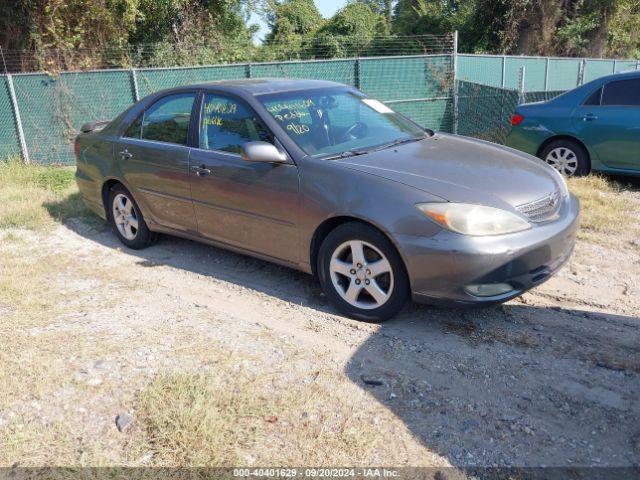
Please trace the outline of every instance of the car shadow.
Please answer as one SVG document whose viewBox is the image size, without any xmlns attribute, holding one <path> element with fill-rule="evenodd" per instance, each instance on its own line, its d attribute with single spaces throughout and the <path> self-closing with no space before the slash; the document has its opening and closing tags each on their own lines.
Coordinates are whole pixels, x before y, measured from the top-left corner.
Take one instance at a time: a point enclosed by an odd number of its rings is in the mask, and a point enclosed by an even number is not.
<svg viewBox="0 0 640 480">
<path fill-rule="evenodd" d="M 458 467 L 491 466 L 637 466 L 640 462 L 640 343 L 640 318 L 559 307 L 539 307 L 512 302 L 503 306 L 470 310 L 460 310 L 415 306 L 393 320 L 386 322 L 357 349 L 345 370 L 349 378 L 399 417 L 423 444 Z"/>
<path fill-rule="evenodd" d="M 591 312 L 568 306 L 535 307 L 525 300 L 501 306 L 477 309 L 442 308 L 409 304 L 396 318 L 381 325 L 354 351 L 345 369 L 347 377 L 397 416 L 420 442 L 458 467 L 491 466 L 542 466 L 604 465 L 625 466 L 640 464 L 640 351 L 640 317 Z M 337 313 L 323 295 L 318 283 L 309 275 L 249 257 L 184 239 L 161 236 L 156 246 L 142 250 L 126 250 L 142 268 L 168 266 L 239 285 L 293 303 L 331 314 Z M 64 223 L 73 231 L 106 247 L 125 250 L 109 227 L 99 228 L 84 221 L 72 220 Z"/>
</svg>

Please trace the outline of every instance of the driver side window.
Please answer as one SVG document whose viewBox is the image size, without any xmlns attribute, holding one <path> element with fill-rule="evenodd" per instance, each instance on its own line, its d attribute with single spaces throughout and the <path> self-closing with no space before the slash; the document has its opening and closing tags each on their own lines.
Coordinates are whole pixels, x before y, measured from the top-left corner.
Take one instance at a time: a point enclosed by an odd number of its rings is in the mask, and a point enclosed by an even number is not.
<svg viewBox="0 0 640 480">
<path fill-rule="evenodd" d="M 234 98 L 218 94 L 206 93 L 202 104 L 199 143 L 199 147 L 203 149 L 223 151 L 233 153 L 240 153 L 242 147 L 245 143 L 253 141 L 262 141 L 274 143 L 273 136 L 251 108 L 243 102 Z"/>
</svg>

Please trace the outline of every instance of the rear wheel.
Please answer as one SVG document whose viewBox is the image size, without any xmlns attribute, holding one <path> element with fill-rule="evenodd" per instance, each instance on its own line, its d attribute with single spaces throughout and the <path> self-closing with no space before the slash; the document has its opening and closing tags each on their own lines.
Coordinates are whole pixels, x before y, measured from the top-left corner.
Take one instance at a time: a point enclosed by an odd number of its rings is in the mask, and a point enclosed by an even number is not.
<svg viewBox="0 0 640 480">
<path fill-rule="evenodd" d="M 547 163 L 553 167 L 566 177 L 579 176 L 583 176 L 588 174 L 590 170 L 590 162 L 588 153 L 583 146 L 577 142 L 567 139 L 553 141 L 542 150 L 540 157 Z"/>
<path fill-rule="evenodd" d="M 110 219 L 115 232 L 121 242 L 131 249 L 141 249 L 146 247 L 152 243 L 155 239 L 156 235 L 148 229 L 141 212 L 132 195 L 121 185 L 116 185 L 111 189 L 109 197 L 110 213 Z"/>
<path fill-rule="evenodd" d="M 409 283 L 402 259 L 387 237 L 377 230 L 363 223 L 351 222 L 341 225 L 330 232 L 321 245 L 318 257 L 318 271 L 320 282 L 327 297 L 342 313 L 357 319 L 372 322 L 380 322 L 397 314 L 409 297 Z"/>
</svg>

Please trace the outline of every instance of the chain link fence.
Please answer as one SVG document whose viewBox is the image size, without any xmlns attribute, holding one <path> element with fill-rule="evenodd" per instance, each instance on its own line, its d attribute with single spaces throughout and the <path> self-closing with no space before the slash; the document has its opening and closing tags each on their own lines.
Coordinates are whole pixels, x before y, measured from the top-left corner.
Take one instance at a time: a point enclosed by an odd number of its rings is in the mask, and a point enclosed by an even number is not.
<svg viewBox="0 0 640 480">
<path fill-rule="evenodd" d="M 370 55 L 347 58 L 319 58 L 270 62 L 249 62 L 214 65 L 144 66 L 139 62 L 135 68 L 117 68 L 68 72 L 28 73 L 0 75 L 0 158 L 18 154 L 34 162 L 48 164 L 73 164 L 73 141 L 81 125 L 87 121 L 111 119 L 135 101 L 161 89 L 193 83 L 230 79 L 280 77 L 326 79 L 354 86 L 388 104 L 426 127 L 503 143 L 510 127 L 510 118 L 517 105 L 523 102 L 547 100 L 586 81 L 611 73 L 638 68 L 637 61 L 575 59 L 478 55 L 457 55 L 454 35 L 440 37 L 422 37 L 403 42 L 382 38 L 370 43 L 368 49 L 344 42 L 341 46 L 346 53 L 361 53 L 366 50 Z M 113 56 L 108 66 L 118 64 Z M 379 45 L 379 49 L 371 50 L 370 45 Z"/>
<path fill-rule="evenodd" d="M 73 164 L 73 141 L 81 125 L 87 121 L 111 119 L 135 101 L 159 90 L 181 85 L 220 80 L 252 78 L 307 78 L 331 80 L 357 87 L 372 96 L 394 105 L 396 109 L 435 129 L 448 131 L 452 130 L 453 62 L 454 36 L 414 37 L 410 40 L 381 38 L 371 40 L 366 48 L 351 39 L 344 39 L 334 46 L 340 54 L 368 52 L 371 56 L 358 56 L 350 58 L 321 58 L 330 52 L 315 45 L 315 50 L 302 52 L 319 58 L 273 62 L 250 62 L 214 65 L 142 66 L 145 62 L 140 61 L 135 68 L 117 68 L 69 72 L 21 73 L 0 77 L 3 81 L 12 83 L 15 91 L 15 106 L 0 100 L 0 140 L 6 145 L 0 153 L 2 157 L 20 150 L 24 158 L 37 163 Z M 102 59 L 109 57 L 109 67 L 120 57 L 102 54 Z M 61 62 L 66 65 L 76 61 L 68 54 Z M 18 56 L 8 58 L 15 68 L 19 65 Z M 52 52 L 44 52 L 45 58 L 57 58 Z M 24 136 L 24 148 L 20 148 L 19 135 Z M 15 111 L 20 113 L 21 123 L 16 122 Z M 154 56 L 143 52 L 141 58 Z M 181 61 L 188 62 L 186 55 Z"/>
</svg>

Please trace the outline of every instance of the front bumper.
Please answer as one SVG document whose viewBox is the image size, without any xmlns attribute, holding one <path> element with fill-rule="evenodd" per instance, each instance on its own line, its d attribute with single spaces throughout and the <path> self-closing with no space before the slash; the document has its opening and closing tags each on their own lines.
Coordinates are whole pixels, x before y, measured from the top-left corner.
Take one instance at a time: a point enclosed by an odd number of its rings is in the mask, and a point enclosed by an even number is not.
<svg viewBox="0 0 640 480">
<path fill-rule="evenodd" d="M 564 265 L 573 251 L 579 220 L 579 201 L 572 194 L 561 208 L 559 218 L 551 222 L 535 225 L 530 230 L 502 236 L 472 237 L 443 230 L 433 237 L 396 236 L 406 262 L 414 301 L 425 303 L 468 304 L 489 304 L 503 302 L 517 296 L 547 280 Z M 507 283 L 513 286 L 513 290 L 500 295 L 489 297 L 473 296 L 464 287 L 473 284 L 493 284 Z"/>
</svg>

